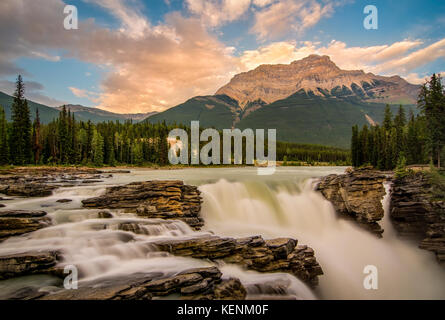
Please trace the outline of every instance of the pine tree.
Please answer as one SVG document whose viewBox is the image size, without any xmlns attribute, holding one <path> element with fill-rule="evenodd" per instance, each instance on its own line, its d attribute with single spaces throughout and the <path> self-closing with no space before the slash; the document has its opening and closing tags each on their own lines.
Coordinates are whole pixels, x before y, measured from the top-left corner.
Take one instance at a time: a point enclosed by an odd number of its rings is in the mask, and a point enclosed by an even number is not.
<svg viewBox="0 0 445 320">
<path fill-rule="evenodd" d="M 104 145 L 104 141 L 102 136 L 95 128 L 93 131 L 92 145 L 93 159 L 93 161 L 94 165 L 98 166 L 102 166 L 104 162 L 104 155 L 103 151 Z"/>
<path fill-rule="evenodd" d="M 384 116 L 383 127 L 386 131 L 390 131 L 392 127 L 392 118 L 393 116 L 389 105 L 387 104 L 384 111 Z"/>
<path fill-rule="evenodd" d="M 16 90 L 14 94 L 14 100 L 12 106 L 12 126 L 10 138 L 10 154 L 12 163 L 21 165 L 31 162 L 31 125 L 30 114 L 27 101 L 24 97 L 25 88 L 22 77 L 19 75 L 16 82 Z"/>
<path fill-rule="evenodd" d="M 40 155 L 43 148 L 40 141 L 41 136 L 40 135 L 40 121 L 39 112 L 37 108 L 36 113 L 36 117 L 33 123 L 32 145 L 34 156 L 34 163 L 36 164 L 40 163 Z"/>
<path fill-rule="evenodd" d="M 8 144 L 7 127 L 7 123 L 4 109 L 0 105 L 0 165 L 4 165 L 9 163 L 9 148 Z"/>
<path fill-rule="evenodd" d="M 394 152 L 393 156 L 395 157 L 394 162 L 394 163 L 398 163 L 398 158 L 401 154 L 405 152 L 405 141 L 404 130 L 406 123 L 406 118 L 404 109 L 402 105 L 400 105 L 398 113 L 394 119 L 395 135 L 394 148 Z"/>
<path fill-rule="evenodd" d="M 440 75 L 433 74 L 430 80 L 425 83 L 421 88 L 418 99 L 418 106 L 425 118 L 426 126 L 426 142 L 431 161 L 437 160 L 438 168 L 441 164 L 441 151 L 445 144 L 445 99 L 444 88 L 442 84 Z"/>
</svg>

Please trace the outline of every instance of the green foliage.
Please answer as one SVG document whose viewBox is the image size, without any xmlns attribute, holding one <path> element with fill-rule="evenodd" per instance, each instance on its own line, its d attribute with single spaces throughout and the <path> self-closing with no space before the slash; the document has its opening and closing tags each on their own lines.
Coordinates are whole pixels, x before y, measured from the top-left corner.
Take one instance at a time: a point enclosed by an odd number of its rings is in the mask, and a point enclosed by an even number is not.
<svg viewBox="0 0 445 320">
<path fill-rule="evenodd" d="M 25 87 L 21 76 L 19 75 L 16 82 L 16 90 L 14 96 L 14 101 L 12 107 L 12 126 L 10 136 L 10 153 L 12 164 L 25 164 L 31 162 L 31 128 L 30 113 L 28 104 L 24 97 L 24 93 Z"/>
<path fill-rule="evenodd" d="M 276 145 L 277 160 L 286 161 L 290 166 L 289 162 L 304 162 L 308 163 L 321 162 L 329 163 L 337 165 L 350 165 L 350 159 L 349 150 L 333 147 L 317 145 L 282 142 L 278 141 Z"/>
<path fill-rule="evenodd" d="M 94 130 L 93 132 L 92 145 L 92 156 L 93 164 L 96 166 L 102 166 L 104 162 L 104 155 L 103 151 L 104 145 L 104 140 L 101 134 L 96 131 L 98 130 Z"/>
<path fill-rule="evenodd" d="M 398 178 L 402 178 L 410 174 L 406 167 L 406 159 L 404 155 L 402 153 L 398 159 L 397 164 L 395 170 L 395 177 Z"/>
<path fill-rule="evenodd" d="M 439 200 L 444 201 L 445 199 L 445 171 L 440 171 L 433 167 L 427 174 L 428 179 L 429 178 L 432 188 L 432 192 L 433 198 Z"/>
<path fill-rule="evenodd" d="M 7 131 L 7 125 L 5 113 L 3 107 L 0 106 L 0 165 L 4 165 L 9 163 L 9 149 Z"/>
<path fill-rule="evenodd" d="M 426 135 L 426 145 L 429 154 L 432 159 L 434 164 L 436 161 L 440 168 L 440 163 L 442 150 L 445 145 L 445 96 L 444 87 L 442 84 L 440 75 L 433 74 L 430 80 L 425 83 L 421 89 L 418 100 L 418 105 L 425 119 Z"/>
<path fill-rule="evenodd" d="M 397 167 L 402 175 L 403 173 L 401 160 L 406 164 L 424 164 L 430 162 L 440 164 L 441 155 L 445 145 L 445 97 L 444 90 L 439 76 L 434 75 L 422 87 L 419 97 L 418 106 L 422 112 L 417 116 L 410 110 L 408 123 L 404 108 L 400 106 L 394 119 L 389 106 L 385 107 L 384 125 L 372 127 L 370 131 L 366 125 L 359 131 L 356 125 L 352 127 L 351 154 L 353 166 L 359 166 L 369 164 L 383 170 L 391 170 Z"/>
</svg>

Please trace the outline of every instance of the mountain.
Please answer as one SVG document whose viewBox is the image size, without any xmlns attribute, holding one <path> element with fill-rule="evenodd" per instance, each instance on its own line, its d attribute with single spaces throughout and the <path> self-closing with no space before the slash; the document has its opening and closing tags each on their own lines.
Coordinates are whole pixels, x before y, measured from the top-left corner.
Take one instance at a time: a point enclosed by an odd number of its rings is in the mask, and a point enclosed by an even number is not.
<svg viewBox="0 0 445 320">
<path fill-rule="evenodd" d="M 147 118 L 157 113 L 157 112 L 142 113 L 128 114 L 120 114 L 111 112 L 97 108 L 87 107 L 81 105 L 77 105 L 67 104 L 66 109 L 74 113 L 76 118 L 79 120 L 86 121 L 90 120 L 95 123 L 103 121 L 113 121 L 120 120 L 118 121 L 132 120 L 138 122 Z M 62 110 L 62 106 L 55 109 Z"/>
<path fill-rule="evenodd" d="M 366 73 L 361 70 L 355 70 L 349 71 L 341 69 L 332 62 L 328 56 L 311 55 L 301 60 L 295 61 L 288 65 L 262 65 L 251 71 L 236 75 L 229 83 L 218 90 L 215 94 L 229 96 L 237 100 L 241 108 L 249 103 L 261 100 L 268 104 L 286 98 L 299 91 L 311 92 L 316 96 L 324 97 L 329 96 L 355 96 L 365 101 L 399 104 L 415 103 L 417 96 L 418 86 L 410 84 L 398 76 L 390 77 L 377 76 L 371 73 Z"/>
<path fill-rule="evenodd" d="M 105 121 L 114 121 L 118 120 L 120 121 L 131 120 L 138 122 L 143 120 L 157 113 L 156 112 L 129 114 L 120 114 L 106 111 L 101 109 L 70 104 L 65 106 L 74 113 L 77 120 L 87 121 L 89 120 L 95 123 Z M 30 110 L 32 120 L 35 118 L 36 110 L 38 108 L 40 117 L 42 123 L 48 123 L 58 117 L 61 107 L 55 108 L 51 107 L 28 100 L 28 105 Z M 2 92 L 0 92 L 0 106 L 4 107 L 6 116 L 9 121 L 11 120 L 11 108 L 13 101 L 13 97 Z"/>
<path fill-rule="evenodd" d="M 380 76 L 358 70 L 342 70 L 332 62 L 328 56 L 311 55 L 301 60 L 295 61 L 287 65 L 262 65 L 253 70 L 234 76 L 229 83 L 218 90 L 214 96 L 203 96 L 191 98 L 184 103 L 149 118 L 150 122 L 165 121 L 169 123 L 182 123 L 189 126 L 191 120 L 199 120 L 201 127 L 214 127 L 218 129 L 235 127 L 240 128 L 264 129 L 273 128 L 277 129 L 277 138 L 283 141 L 322 144 L 349 148 L 352 125 L 359 125 L 380 123 L 383 119 L 384 108 L 387 103 L 391 105 L 394 113 L 400 103 L 409 108 L 414 108 L 420 86 L 411 84 L 398 76 L 388 77 Z"/>
<path fill-rule="evenodd" d="M 54 108 L 41 104 L 28 100 L 28 106 L 30 110 L 31 118 L 34 119 L 36 113 L 36 109 L 40 110 L 39 111 L 40 119 L 42 123 L 47 123 L 58 117 L 59 111 Z M 11 119 L 11 106 L 13 102 L 13 97 L 2 92 L 0 92 L 0 106 L 4 107 L 6 118 L 10 121 Z"/>
</svg>

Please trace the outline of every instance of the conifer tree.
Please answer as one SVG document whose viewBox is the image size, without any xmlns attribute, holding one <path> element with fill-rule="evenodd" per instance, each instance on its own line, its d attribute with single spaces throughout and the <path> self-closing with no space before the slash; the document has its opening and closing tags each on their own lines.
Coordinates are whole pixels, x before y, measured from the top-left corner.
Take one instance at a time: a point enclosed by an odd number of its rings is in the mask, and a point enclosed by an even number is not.
<svg viewBox="0 0 445 320">
<path fill-rule="evenodd" d="M 4 109 L 0 105 L 0 165 L 4 165 L 9 163 L 9 149 L 7 131 L 7 124 L 6 117 Z"/>
<path fill-rule="evenodd" d="M 10 139 L 10 154 L 12 163 L 21 165 L 31 162 L 31 125 L 30 114 L 27 101 L 24 96 L 25 88 L 22 77 L 19 75 L 16 82 L 16 90 L 14 94 L 14 100 L 12 106 L 12 125 Z"/>
<path fill-rule="evenodd" d="M 36 115 L 35 119 L 33 123 L 32 143 L 33 145 L 34 163 L 36 164 L 40 163 L 40 155 L 43 148 L 40 139 L 41 139 L 40 132 L 40 118 L 38 109 L 36 109 Z"/>
</svg>

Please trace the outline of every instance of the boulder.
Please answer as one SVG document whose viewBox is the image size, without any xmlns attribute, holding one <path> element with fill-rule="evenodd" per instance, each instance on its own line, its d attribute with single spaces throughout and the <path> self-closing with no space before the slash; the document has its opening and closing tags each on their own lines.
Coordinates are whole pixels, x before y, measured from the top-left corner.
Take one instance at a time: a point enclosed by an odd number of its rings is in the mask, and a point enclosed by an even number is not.
<svg viewBox="0 0 445 320">
<path fill-rule="evenodd" d="M 194 229 L 199 230 L 204 224 L 203 219 L 199 216 L 202 201 L 198 187 L 186 185 L 181 181 L 155 181 L 136 182 L 121 186 L 115 186 L 107 188 L 105 194 L 98 197 L 86 199 L 82 201 L 84 207 L 92 208 L 124 209 L 128 212 L 132 212 L 142 217 L 150 218 L 173 219 L 181 220 L 188 224 Z"/>
<path fill-rule="evenodd" d="M 135 274 L 124 277 L 97 280 L 92 282 L 80 283 L 78 289 L 74 290 L 67 290 L 63 289 L 39 298 L 46 300 L 148 300 L 155 296 L 163 297 L 175 294 L 184 299 L 245 299 L 246 295 L 246 291 L 238 279 L 222 279 L 222 274 L 217 267 L 208 267 L 206 268 L 197 268 L 186 270 L 174 275 L 166 276 L 159 274 Z"/>
<path fill-rule="evenodd" d="M 0 257 L 0 280 L 11 278 L 34 274 L 44 274 L 61 275 L 63 271 L 56 267 L 59 255 L 58 252 L 51 251 L 47 252 L 31 252 L 1 256 Z"/>
<path fill-rule="evenodd" d="M 4 210 L 0 212 L 0 241 L 4 240 L 12 236 L 16 236 L 35 231 L 48 226 L 52 223 L 50 218 L 45 215 L 48 214 L 44 211 L 22 210 Z"/>
<path fill-rule="evenodd" d="M 315 287 L 318 283 L 318 276 L 323 274 L 322 268 L 315 259 L 314 251 L 306 246 L 297 246 L 297 241 L 289 238 L 283 238 L 267 240 L 263 240 L 261 236 L 256 236 L 238 239 L 230 238 L 223 238 L 216 236 L 203 236 L 205 237 L 194 238 L 186 240 L 171 240 L 157 241 L 153 243 L 159 250 L 168 252 L 175 255 L 190 257 L 201 259 L 219 260 L 240 265 L 246 268 L 262 272 L 286 272 L 294 275 L 312 287 Z"/>
<path fill-rule="evenodd" d="M 317 186 L 317 190 L 321 192 L 324 197 L 331 202 L 338 214 L 342 217 L 355 221 L 358 225 L 380 237 L 384 231 L 378 223 L 383 218 L 384 212 L 383 207 L 381 202 L 385 193 L 383 183 L 387 178 L 384 173 L 368 168 L 360 168 L 362 169 L 349 170 L 346 174 L 338 175 L 334 174 L 321 178 Z"/>
</svg>

